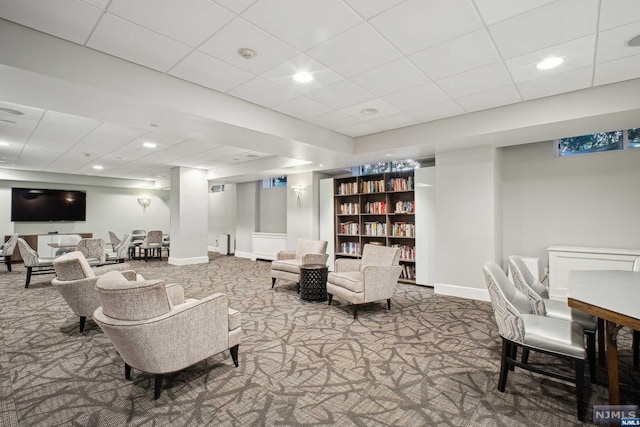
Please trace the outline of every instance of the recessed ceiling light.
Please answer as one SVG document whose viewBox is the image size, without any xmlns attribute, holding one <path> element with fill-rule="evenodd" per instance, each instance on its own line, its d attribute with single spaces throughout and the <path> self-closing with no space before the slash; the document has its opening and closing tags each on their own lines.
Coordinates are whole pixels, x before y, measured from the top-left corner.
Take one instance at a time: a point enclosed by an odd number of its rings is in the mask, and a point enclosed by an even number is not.
<svg viewBox="0 0 640 427">
<path fill-rule="evenodd" d="M 548 57 L 536 65 L 536 68 L 540 70 L 545 70 L 549 69 L 554 68 L 562 64 L 564 60 L 563 59 L 562 57 Z"/>
<path fill-rule="evenodd" d="M 14 115 L 24 115 L 24 113 L 18 110 L 13 109 L 9 108 L 0 108 L 0 112 L 1 112 Z"/>
<path fill-rule="evenodd" d="M 640 35 L 637 35 L 630 39 L 626 42 L 627 46 L 632 47 L 640 47 Z"/>
<path fill-rule="evenodd" d="M 102 170 L 105 168 L 101 165 L 93 165 L 93 169 L 98 170 Z"/>
<path fill-rule="evenodd" d="M 159 127 L 159 125 L 154 123 L 152 123 L 148 126 L 153 127 Z"/>
<path fill-rule="evenodd" d="M 1 119 L 0 122 L 2 122 L 12 124 L 17 124 L 17 122 L 12 120 Z"/>
<path fill-rule="evenodd" d="M 310 73 L 305 71 L 300 71 L 293 75 L 294 82 L 295 81 L 299 83 L 308 83 L 312 81 L 314 76 Z"/>
<path fill-rule="evenodd" d="M 4 141 L 0 141 L 0 146 L 9 146 L 9 143 Z"/>
<path fill-rule="evenodd" d="M 156 148 L 157 146 L 157 144 L 152 142 L 144 142 L 143 145 L 143 147 L 148 148 Z"/>
<path fill-rule="evenodd" d="M 377 114 L 379 111 L 377 109 L 373 108 L 366 108 L 362 110 L 361 109 L 361 114 L 366 115 L 370 115 Z"/>
<path fill-rule="evenodd" d="M 320 162 L 319 167 L 323 167 L 323 164 L 321 163 Z"/>
</svg>

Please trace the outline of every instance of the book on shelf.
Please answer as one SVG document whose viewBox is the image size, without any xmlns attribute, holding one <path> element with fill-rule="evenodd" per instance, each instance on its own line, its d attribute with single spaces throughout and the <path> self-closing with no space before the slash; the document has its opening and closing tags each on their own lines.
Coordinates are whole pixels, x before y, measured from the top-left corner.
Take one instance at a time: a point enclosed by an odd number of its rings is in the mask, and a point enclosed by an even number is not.
<svg viewBox="0 0 640 427">
<path fill-rule="evenodd" d="M 356 181 L 352 182 L 341 183 L 338 188 L 338 195 L 354 195 L 358 193 L 358 185 Z"/>
<path fill-rule="evenodd" d="M 367 202 L 364 206 L 364 213 L 367 214 L 385 214 L 386 212 L 386 202 Z"/>
<path fill-rule="evenodd" d="M 415 237 L 415 226 L 413 223 L 399 222 L 394 222 L 392 226 L 392 230 L 391 237 Z"/>
<path fill-rule="evenodd" d="M 340 214 L 360 214 L 360 207 L 359 203 L 342 203 L 340 206 Z"/>
<path fill-rule="evenodd" d="M 358 235 L 359 233 L 359 223 L 352 221 L 348 221 L 346 222 L 341 222 L 340 225 L 340 234 L 353 235 Z"/>
<path fill-rule="evenodd" d="M 405 260 L 415 260 L 415 246 L 411 245 L 407 245 L 395 244 L 391 247 L 396 247 L 400 249 L 400 259 Z"/>
<path fill-rule="evenodd" d="M 406 191 L 415 189 L 414 188 L 413 178 L 414 177 L 410 176 L 406 178 L 393 178 L 388 181 L 387 191 Z"/>
<path fill-rule="evenodd" d="M 415 267 L 412 265 L 407 264 L 403 264 L 401 273 L 400 277 L 401 279 L 410 280 L 415 280 Z"/>
<path fill-rule="evenodd" d="M 340 252 L 343 253 L 348 254 L 359 255 L 361 252 L 360 247 L 360 243 L 356 242 L 344 242 L 340 244 Z"/>
<path fill-rule="evenodd" d="M 415 201 L 397 201 L 395 204 L 395 209 L 394 213 L 415 213 Z"/>
<path fill-rule="evenodd" d="M 376 222 L 364 222 L 364 234 L 367 236 L 386 236 L 386 223 Z"/>
<path fill-rule="evenodd" d="M 385 191 L 384 186 L 384 182 L 383 178 L 378 180 L 362 181 L 360 183 L 360 193 L 370 193 L 383 192 Z"/>
</svg>

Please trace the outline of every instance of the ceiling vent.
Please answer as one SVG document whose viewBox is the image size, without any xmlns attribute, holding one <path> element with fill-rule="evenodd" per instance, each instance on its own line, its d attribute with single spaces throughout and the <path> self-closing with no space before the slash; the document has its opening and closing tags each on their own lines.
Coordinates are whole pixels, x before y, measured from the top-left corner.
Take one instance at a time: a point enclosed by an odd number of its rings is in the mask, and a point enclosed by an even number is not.
<svg viewBox="0 0 640 427">
<path fill-rule="evenodd" d="M 244 58 L 248 60 L 249 60 L 255 57 L 257 53 L 253 50 L 248 48 L 242 48 L 238 50 L 238 53 Z"/>
</svg>

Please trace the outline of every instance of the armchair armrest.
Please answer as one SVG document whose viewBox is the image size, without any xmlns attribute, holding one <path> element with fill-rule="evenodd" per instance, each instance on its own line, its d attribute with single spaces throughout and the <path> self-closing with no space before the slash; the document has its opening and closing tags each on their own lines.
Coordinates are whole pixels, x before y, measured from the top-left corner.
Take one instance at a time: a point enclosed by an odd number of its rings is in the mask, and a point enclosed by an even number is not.
<svg viewBox="0 0 640 427">
<path fill-rule="evenodd" d="M 365 301 L 369 301 L 381 299 L 387 299 L 392 297 L 395 291 L 395 288 L 402 270 L 402 266 L 396 265 L 398 266 L 365 266 L 362 271 L 365 293 Z"/>
<path fill-rule="evenodd" d="M 99 276 L 69 281 L 61 281 L 56 278 L 52 279 L 52 283 L 75 314 L 79 316 L 91 316 L 97 307 L 100 306 L 98 294 L 95 286 Z"/>
<path fill-rule="evenodd" d="M 338 272 L 359 271 L 360 269 L 361 261 L 358 259 L 340 258 L 335 260 L 335 271 Z"/>
<path fill-rule="evenodd" d="M 122 272 L 126 276 L 123 271 L 131 271 L 131 266 L 127 263 L 123 263 L 119 264 L 115 264 L 93 267 L 92 269 L 97 276 L 103 275 L 110 271 L 118 271 Z M 128 277 L 127 278 L 129 280 L 133 280 Z M 135 281 L 135 275 L 133 279 Z"/>
<path fill-rule="evenodd" d="M 303 255 L 302 260 L 302 265 L 315 264 L 319 264 L 326 265 L 327 260 L 328 258 L 328 254 L 314 254 L 311 253 Z"/>
<path fill-rule="evenodd" d="M 184 303 L 184 289 L 181 285 L 175 284 L 166 284 L 165 287 L 168 297 L 170 301 L 173 306 L 179 305 Z"/>
<path fill-rule="evenodd" d="M 120 273 L 129 281 L 136 281 L 137 279 L 137 275 L 135 271 L 131 270 L 125 270 Z"/>
<path fill-rule="evenodd" d="M 295 251 L 279 251 L 277 255 L 277 260 L 291 259 L 295 259 Z"/>
</svg>

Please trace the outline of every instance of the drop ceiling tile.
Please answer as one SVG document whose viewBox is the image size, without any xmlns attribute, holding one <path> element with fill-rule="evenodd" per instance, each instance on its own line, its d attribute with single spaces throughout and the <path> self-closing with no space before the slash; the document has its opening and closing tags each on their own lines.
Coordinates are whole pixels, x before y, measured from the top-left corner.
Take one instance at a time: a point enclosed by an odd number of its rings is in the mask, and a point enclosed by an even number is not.
<svg viewBox="0 0 640 427">
<path fill-rule="evenodd" d="M 640 51 L 640 47 L 630 47 L 626 45 L 626 42 L 633 37 L 640 34 L 640 21 L 634 23 L 615 28 L 605 31 L 601 31 L 598 35 L 596 58 L 596 63 L 604 62 L 629 56 L 637 55 Z"/>
<path fill-rule="evenodd" d="M 178 2 L 171 0 L 112 0 L 108 8 L 108 12 L 162 35 L 191 47 L 198 46 L 234 17 L 233 13 L 208 0 L 182 0 Z"/>
<path fill-rule="evenodd" d="M 13 114 L 8 112 L 0 111 L 0 119 L 7 120 L 15 120 L 17 119 L 22 120 L 33 121 L 37 123 L 42 117 L 45 111 L 45 110 L 38 108 L 30 107 L 11 103 L 3 101 L 0 101 L 0 108 L 15 110 L 23 114 Z"/>
<path fill-rule="evenodd" d="M 498 88 L 507 86 L 513 84 L 505 67 L 502 63 L 496 63 L 439 80 L 435 83 L 452 98 L 457 98 Z"/>
<path fill-rule="evenodd" d="M 585 37 L 527 54 L 510 59 L 506 61 L 507 66 L 515 82 L 517 83 L 585 67 L 593 64 L 594 49 L 595 43 L 595 34 Z M 544 70 L 540 70 L 536 68 L 537 64 L 544 59 L 552 56 L 564 58 L 563 63 L 559 66 L 552 69 Z"/>
<path fill-rule="evenodd" d="M 218 91 L 225 92 L 253 78 L 253 74 L 221 61 L 198 51 L 194 51 L 185 58 L 172 69 L 169 74 L 174 76 Z"/>
<path fill-rule="evenodd" d="M 388 130 L 400 128 L 412 125 L 419 123 L 416 119 L 404 113 L 400 113 L 368 121 L 367 123 L 371 124 L 378 128 L 382 130 Z"/>
<path fill-rule="evenodd" d="M 343 80 L 324 88 L 310 93 L 307 96 L 335 109 L 339 109 L 376 98 L 376 96 L 358 86 L 349 80 Z"/>
<path fill-rule="evenodd" d="M 401 3 L 406 0 L 345 0 L 354 10 L 364 18 L 368 19 L 382 12 L 391 8 L 396 5 Z"/>
<path fill-rule="evenodd" d="M 376 133 L 381 131 L 374 126 L 368 123 L 360 123 L 339 128 L 335 129 L 335 131 L 351 137 L 356 137 Z"/>
<path fill-rule="evenodd" d="M 616 60 L 598 64 L 596 64 L 595 71 L 594 84 L 599 85 L 640 78 L 640 55 L 636 55 Z"/>
<path fill-rule="evenodd" d="M 101 20 L 87 43 L 87 46 L 120 58 L 157 70 L 165 72 L 187 55 L 191 51 L 189 47 L 107 13 Z"/>
<path fill-rule="evenodd" d="M 217 3 L 238 14 L 243 11 L 256 2 L 256 0 L 213 0 Z"/>
<path fill-rule="evenodd" d="M 0 4 L 0 17 L 54 36 L 80 44 L 84 44 L 102 15 L 101 10 L 88 4 L 73 0 L 26 0 L 16 1 L 2 0 Z"/>
<path fill-rule="evenodd" d="M 468 112 L 483 110 L 514 103 L 519 102 L 522 100 L 515 87 L 513 86 L 504 87 L 455 99 L 455 102 Z"/>
<path fill-rule="evenodd" d="M 362 22 L 361 18 L 340 0 L 309 1 L 289 0 L 261 0 L 241 14 L 244 18 L 283 41 L 299 50 L 304 51 Z"/>
<path fill-rule="evenodd" d="M 93 132 L 84 138 L 77 144 L 73 147 L 72 151 L 76 153 L 80 153 L 84 156 L 87 152 L 90 156 L 86 156 L 87 157 L 105 154 L 115 150 L 131 142 L 131 137 L 127 136 L 111 134 L 99 132 Z"/>
<path fill-rule="evenodd" d="M 299 94 L 305 94 L 325 87 L 343 79 L 343 77 L 309 57 L 305 55 L 299 55 L 262 74 L 261 76 L 285 87 L 286 87 Z M 298 83 L 293 80 L 293 75 L 300 71 L 305 71 L 313 74 L 314 80 L 305 84 Z"/>
<path fill-rule="evenodd" d="M 237 67 L 255 74 L 260 74 L 299 54 L 296 50 L 260 29 L 240 18 L 236 18 L 197 49 Z M 251 59 L 246 59 L 239 54 L 238 50 L 242 48 L 249 48 L 255 51 L 256 55 Z"/>
<path fill-rule="evenodd" d="M 431 105 L 417 109 L 408 111 L 407 114 L 408 114 L 416 119 L 420 122 L 424 122 L 431 121 L 458 115 L 465 113 L 463 109 L 453 101 L 446 101 L 441 103 Z"/>
<path fill-rule="evenodd" d="M 430 48 L 417 52 L 409 57 L 430 79 L 435 80 L 450 76 L 486 65 L 498 62 L 500 59 L 491 41 L 484 30 L 478 30 Z"/>
<path fill-rule="evenodd" d="M 381 99 L 375 99 L 373 100 L 350 106 L 341 110 L 342 112 L 362 121 L 366 121 L 376 119 L 382 117 L 400 113 L 398 109 L 385 101 Z M 379 112 L 371 115 L 361 114 L 363 109 L 375 109 Z"/>
<path fill-rule="evenodd" d="M 412 88 L 399 92 L 394 93 L 383 97 L 384 100 L 403 111 L 415 109 L 432 104 L 439 103 L 450 99 L 448 95 L 433 83 L 427 83 L 427 84 Z"/>
<path fill-rule="evenodd" d="M 640 3 L 636 0 L 601 0 L 600 11 L 599 30 L 601 31 L 623 25 L 640 20 Z"/>
<path fill-rule="evenodd" d="M 392 62 L 358 75 L 351 78 L 352 81 L 364 88 L 379 96 L 383 96 L 409 88 L 425 84 L 429 81 L 419 69 L 405 58 Z"/>
<path fill-rule="evenodd" d="M 309 50 L 306 54 L 342 75 L 348 77 L 358 74 L 401 57 L 401 53 L 396 49 L 367 23 L 365 22 Z"/>
<path fill-rule="evenodd" d="M 274 108 L 274 110 L 281 112 L 285 114 L 299 118 L 304 120 L 316 116 L 330 112 L 332 109 L 312 99 L 302 96 L 286 102 Z"/>
<path fill-rule="evenodd" d="M 138 138 L 150 132 L 148 130 L 126 126 L 124 126 L 112 123 L 102 123 L 96 131 L 97 132 L 116 135 L 128 136 L 134 138 Z"/>
<path fill-rule="evenodd" d="M 106 9 L 109 4 L 110 0 L 82 0 L 83 2 L 99 8 L 102 10 L 106 10 Z"/>
<path fill-rule="evenodd" d="M 489 26 L 489 30 L 502 57 L 507 59 L 546 48 L 558 44 L 583 37 L 594 33 L 596 25 L 597 0 L 565 0 L 554 2 L 514 17 Z"/>
<path fill-rule="evenodd" d="M 445 41 L 481 28 L 481 24 L 470 2 L 466 0 L 409 0 L 369 20 L 371 24 L 394 45 L 406 54 L 410 54 L 422 49 L 436 45 Z"/>
<path fill-rule="evenodd" d="M 267 107 L 272 107 L 283 103 L 300 95 L 298 93 L 288 88 L 261 77 L 257 77 L 239 86 L 228 92 L 229 95 L 243 99 L 256 104 Z"/>
<path fill-rule="evenodd" d="M 554 1 L 555 0 L 474 0 L 475 3 L 486 25 L 490 25 L 503 20 L 539 7 Z"/>
<path fill-rule="evenodd" d="M 332 112 L 315 117 L 309 120 L 310 121 L 328 129 L 334 129 L 343 127 L 355 124 L 361 121 L 340 111 L 334 111 Z"/>
<path fill-rule="evenodd" d="M 48 110 L 44 115 L 40 122 L 39 128 L 41 129 L 47 126 L 59 126 L 63 128 L 78 129 L 82 132 L 89 132 L 99 127 L 103 123 L 97 120 L 73 115 Z"/>
<path fill-rule="evenodd" d="M 557 74 L 516 84 L 523 99 L 527 100 L 549 96 L 569 92 L 586 88 L 591 86 L 593 67 L 589 66 L 581 69 L 569 71 L 565 73 Z"/>
</svg>

